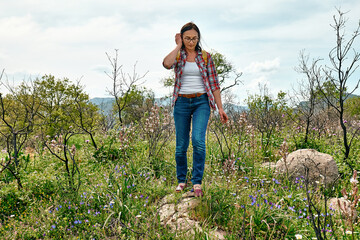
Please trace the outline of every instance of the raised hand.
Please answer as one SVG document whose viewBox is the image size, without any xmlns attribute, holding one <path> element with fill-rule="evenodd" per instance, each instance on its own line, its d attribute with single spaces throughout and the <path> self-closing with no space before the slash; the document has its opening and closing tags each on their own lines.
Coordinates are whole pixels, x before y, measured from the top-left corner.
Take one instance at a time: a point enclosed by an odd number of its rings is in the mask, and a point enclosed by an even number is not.
<svg viewBox="0 0 360 240">
<path fill-rule="evenodd" d="M 180 32 L 179 34 L 178 32 L 175 36 L 175 41 L 177 45 L 181 45 L 182 47 L 182 40 Z"/>
</svg>

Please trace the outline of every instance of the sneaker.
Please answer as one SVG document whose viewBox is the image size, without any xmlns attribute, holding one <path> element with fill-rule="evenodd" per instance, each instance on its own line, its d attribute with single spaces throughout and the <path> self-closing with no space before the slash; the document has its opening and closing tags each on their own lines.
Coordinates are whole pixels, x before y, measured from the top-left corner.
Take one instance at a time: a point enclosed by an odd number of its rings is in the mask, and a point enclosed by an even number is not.
<svg viewBox="0 0 360 240">
<path fill-rule="evenodd" d="M 201 185 L 199 184 L 195 184 L 193 187 L 195 197 L 202 197 L 203 195 L 202 188 L 201 190 Z"/>
<path fill-rule="evenodd" d="M 179 183 L 175 190 L 175 191 L 179 193 L 180 192 L 181 192 L 185 189 L 186 185 L 185 183 Z"/>
</svg>

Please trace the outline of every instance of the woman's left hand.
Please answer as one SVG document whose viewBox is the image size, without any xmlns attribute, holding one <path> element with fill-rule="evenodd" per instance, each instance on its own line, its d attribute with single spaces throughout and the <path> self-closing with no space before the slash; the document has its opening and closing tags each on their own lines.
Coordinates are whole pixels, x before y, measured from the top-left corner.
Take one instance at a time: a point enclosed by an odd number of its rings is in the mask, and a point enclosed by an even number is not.
<svg viewBox="0 0 360 240">
<path fill-rule="evenodd" d="M 224 110 L 220 109 L 222 110 L 219 110 L 220 119 L 222 123 L 226 123 L 228 121 L 228 117 L 226 113 L 225 114 Z"/>
</svg>

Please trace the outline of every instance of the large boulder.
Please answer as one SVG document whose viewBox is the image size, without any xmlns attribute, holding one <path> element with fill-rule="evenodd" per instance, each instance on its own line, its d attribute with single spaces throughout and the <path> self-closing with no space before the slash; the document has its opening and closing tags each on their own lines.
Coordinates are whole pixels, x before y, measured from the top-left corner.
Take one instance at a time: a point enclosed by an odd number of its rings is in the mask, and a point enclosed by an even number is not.
<svg viewBox="0 0 360 240">
<path fill-rule="evenodd" d="M 313 149 L 301 149 L 291 153 L 287 156 L 285 160 L 283 158 L 279 160 L 276 164 L 276 169 L 277 173 L 282 174 L 288 174 L 290 179 L 302 178 L 306 178 L 306 169 L 308 169 L 308 178 L 311 183 L 317 185 L 317 183 L 324 183 L 328 186 L 335 182 L 339 175 L 338 168 L 332 156 L 327 154 L 321 153 Z"/>
</svg>

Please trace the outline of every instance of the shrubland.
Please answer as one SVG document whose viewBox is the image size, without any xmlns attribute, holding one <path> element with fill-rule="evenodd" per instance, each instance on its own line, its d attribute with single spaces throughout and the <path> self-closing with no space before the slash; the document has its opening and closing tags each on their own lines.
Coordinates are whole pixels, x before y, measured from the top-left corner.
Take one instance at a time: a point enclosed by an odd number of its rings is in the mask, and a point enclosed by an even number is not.
<svg viewBox="0 0 360 240">
<path fill-rule="evenodd" d="M 159 204 L 166 195 L 173 194 L 175 203 L 182 198 L 182 194 L 175 194 L 176 180 L 174 155 L 175 145 L 174 126 L 171 107 L 155 105 L 153 94 L 147 90 L 137 87 L 135 83 L 144 77 L 135 74 L 127 81 L 117 64 L 117 56 L 113 59 L 108 55 L 109 60 L 114 67 L 113 74 L 109 74 L 114 86 L 110 92 L 115 98 L 114 108 L 105 115 L 92 103 L 80 83 L 73 84 L 67 79 L 58 79 L 50 75 L 31 81 L 25 82 L 16 87 L 5 83 L 9 91 L 6 95 L 0 95 L 0 140 L 1 144 L 0 163 L 0 235 L 2 239 L 182 239 L 187 236 L 179 231 L 174 232 L 160 223 Z M 201 224 L 202 231 L 197 231 L 189 238 L 196 239 L 208 239 L 211 229 L 222 229 L 226 239 L 358 239 L 360 230 L 358 212 L 358 187 L 357 172 L 360 168 L 360 140 L 359 97 L 351 95 L 357 87 L 351 91 L 346 83 L 355 70 L 359 55 L 355 49 L 352 63 L 344 70 L 344 55 L 331 55 L 332 68 L 319 69 L 317 58 L 309 65 L 307 56 L 301 53 L 299 71 L 306 74 L 302 90 L 303 99 L 295 104 L 288 100 L 295 98 L 281 91 L 275 98 L 265 89 L 247 99 L 248 111 L 239 111 L 228 104 L 226 110 L 231 118 L 227 124 L 221 124 L 216 112 L 211 113 L 206 141 L 207 148 L 206 163 L 203 184 L 204 196 L 199 199 L 199 203 L 190 213 L 190 217 Z M 311 185 L 306 175 L 294 180 L 279 174 L 270 166 L 294 150 L 308 148 L 332 155 L 339 168 L 339 178 L 329 187 L 321 184 Z M 351 214 L 342 214 L 333 206 L 328 204 L 327 199 L 345 197 L 351 202 Z M 349 51 L 353 41 L 359 35 L 357 30 L 348 44 L 341 45 L 344 38 L 340 37 L 331 53 Z M 339 19 L 335 17 L 335 32 L 343 29 L 343 14 L 339 11 Z M 215 59 L 226 66 L 226 61 L 218 53 Z M 241 74 L 235 73 L 235 85 Z M 188 155 L 191 160 L 192 152 L 191 146 Z M 336 70 L 340 78 L 336 79 Z"/>
</svg>

